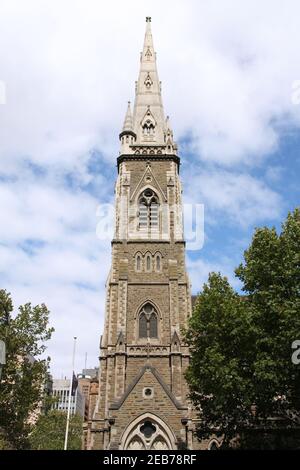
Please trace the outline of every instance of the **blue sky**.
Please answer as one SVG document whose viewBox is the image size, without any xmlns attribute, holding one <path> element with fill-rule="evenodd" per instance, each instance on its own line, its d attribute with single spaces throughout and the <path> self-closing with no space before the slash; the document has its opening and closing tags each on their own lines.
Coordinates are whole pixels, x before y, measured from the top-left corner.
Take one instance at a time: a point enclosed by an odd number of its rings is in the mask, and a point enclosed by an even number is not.
<svg viewBox="0 0 300 470">
<path fill-rule="evenodd" d="M 263 226 L 275 226 L 277 230 L 281 231 L 281 224 L 289 212 L 300 206 L 300 132 L 296 129 L 291 129 L 291 132 L 281 135 L 276 151 L 265 155 L 266 161 L 262 164 L 244 170 L 238 164 L 230 171 L 231 175 L 240 174 L 239 170 L 249 178 L 253 178 L 252 182 L 260 183 L 267 192 L 262 198 L 264 209 L 260 215 L 260 208 L 255 206 L 255 200 L 246 201 L 249 187 L 246 183 L 239 196 L 243 202 L 239 209 L 242 214 L 238 214 L 238 220 L 235 216 L 236 212 L 229 214 L 228 211 L 216 210 L 214 204 L 208 199 L 205 204 L 205 243 L 201 250 L 188 252 L 188 257 L 191 261 L 191 266 L 198 260 L 200 264 L 204 262 L 214 270 L 218 270 L 227 275 L 234 287 L 239 291 L 241 286 L 238 280 L 234 275 L 234 269 L 243 260 L 243 252 L 249 245 L 256 227 Z M 184 165 L 197 165 L 194 155 L 182 152 L 182 175 L 183 183 L 193 177 L 193 169 L 191 170 L 192 176 L 189 175 L 189 168 L 185 169 Z M 193 292 L 197 293 L 200 289 L 207 276 L 207 269 L 204 269 L 204 279 L 201 272 L 199 272 L 197 263 L 193 276 Z M 246 211 L 250 211 L 251 217 L 247 220 Z M 204 201 L 203 196 L 197 196 L 199 201 Z M 271 198 L 270 207 L 267 200 L 269 194 Z M 224 182 L 228 174 L 224 174 Z M 202 194 L 201 187 L 198 194 Z M 268 205 L 270 209 L 268 214 Z"/>
<path fill-rule="evenodd" d="M 299 204 L 300 136 L 300 5 L 296 0 L 278 1 L 199 0 L 151 2 L 133 0 L 129 11 L 126 3 L 114 0 L 104 7 L 97 1 L 72 1 L 2 0 L 0 8 L 0 226 L 0 285 L 12 293 L 15 305 L 29 301 L 35 304 L 45 302 L 51 311 L 51 322 L 56 329 L 48 351 L 52 358 L 52 372 L 58 377 L 69 373 L 73 336 L 78 335 L 76 367 L 80 371 L 87 351 L 89 366 L 97 365 L 99 338 L 102 330 L 105 298 L 105 283 L 110 265 L 110 240 L 96 236 L 98 204 L 113 203 L 116 164 L 119 148 L 118 135 L 123 122 L 127 101 L 134 98 L 134 82 L 137 78 L 145 25 L 145 16 L 151 15 L 165 110 L 170 116 L 181 157 L 181 173 L 185 202 L 205 204 L 205 243 L 201 250 L 187 252 L 187 265 L 195 294 L 199 291 L 209 272 L 215 269 L 227 275 L 236 289 L 240 287 L 233 273 L 250 241 L 255 227 L 263 225 L 280 227 L 281 221 Z"/>
</svg>

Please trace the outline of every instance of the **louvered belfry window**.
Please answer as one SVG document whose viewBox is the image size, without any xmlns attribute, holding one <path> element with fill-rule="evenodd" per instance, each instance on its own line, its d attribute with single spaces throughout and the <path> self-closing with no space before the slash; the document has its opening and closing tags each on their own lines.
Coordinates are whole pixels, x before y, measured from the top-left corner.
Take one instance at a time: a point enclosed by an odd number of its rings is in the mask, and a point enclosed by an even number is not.
<svg viewBox="0 0 300 470">
<path fill-rule="evenodd" d="M 159 223 L 159 203 L 158 198 L 154 192 L 150 188 L 146 188 L 143 192 L 140 197 L 139 202 L 139 228 L 151 228 L 158 227 Z"/>
<path fill-rule="evenodd" d="M 139 316 L 139 338 L 157 338 L 158 335 L 157 313 L 152 304 L 148 303 L 142 307 Z"/>
</svg>

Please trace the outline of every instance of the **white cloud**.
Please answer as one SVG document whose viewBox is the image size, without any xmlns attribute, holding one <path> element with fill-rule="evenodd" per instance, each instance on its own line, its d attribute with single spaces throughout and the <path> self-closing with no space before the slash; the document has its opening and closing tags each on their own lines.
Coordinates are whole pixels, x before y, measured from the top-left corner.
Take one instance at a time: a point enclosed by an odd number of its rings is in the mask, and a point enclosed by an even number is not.
<svg viewBox="0 0 300 470">
<path fill-rule="evenodd" d="M 74 191 L 53 182 L 51 178 L 43 178 L 34 182 L 33 176 L 25 172 L 26 177 L 0 183 L 0 224 L 1 228 L 0 261 L 1 286 L 11 292 L 15 306 L 30 301 L 34 304 L 45 302 L 51 312 L 51 323 L 56 329 L 47 352 L 52 357 L 52 370 L 59 375 L 69 373 L 72 336 L 78 336 L 78 367 L 83 367 L 85 352 L 88 352 L 88 360 L 91 367 L 98 363 L 99 336 L 103 326 L 104 314 L 104 288 L 110 261 L 110 240 L 98 240 L 96 236 L 96 209 L 98 201 L 87 193 L 80 190 Z"/>
<path fill-rule="evenodd" d="M 272 183 L 275 182 L 275 183 L 281 180 L 283 176 L 284 172 L 284 168 L 281 166 L 274 166 L 276 165 L 268 167 L 267 167 L 266 171 L 265 176 L 267 180 L 268 181 Z"/>
<path fill-rule="evenodd" d="M 203 203 L 205 207 L 205 223 L 218 223 L 225 220 L 245 229 L 256 223 L 277 219 L 281 215 L 282 207 L 281 197 L 264 183 L 248 174 L 231 171 L 216 169 L 212 170 L 195 170 L 186 176 L 186 194 L 185 198 L 187 201 Z"/>
<path fill-rule="evenodd" d="M 191 9 L 188 25 L 181 31 L 183 35 L 184 53 L 180 49 L 180 44 L 176 44 L 176 58 L 171 65 L 169 57 L 168 70 L 170 75 L 170 69 L 176 78 L 166 90 L 172 113 L 178 121 L 178 106 L 180 106 L 179 118 L 181 122 L 176 122 L 176 127 L 181 134 L 183 124 L 193 137 L 192 149 L 201 155 L 202 160 L 209 162 L 216 162 L 227 166 L 239 163 L 245 163 L 251 166 L 260 163 L 264 155 L 275 150 L 283 130 L 281 126 L 293 125 L 299 128 L 300 118 L 300 108 L 292 103 L 292 88 L 294 80 L 300 76 L 300 65 L 296 58 L 298 54 L 297 45 L 300 39 L 299 4 L 294 1 L 289 1 L 283 6 L 281 2 L 266 1 L 241 2 L 228 0 L 221 3 L 216 1 L 198 3 L 198 11 Z M 176 96 L 177 100 L 172 100 L 172 96 Z"/>
<path fill-rule="evenodd" d="M 54 371 L 65 374 L 69 368 L 72 337 L 79 331 L 78 358 L 88 351 L 92 366 L 96 364 L 104 309 L 104 284 L 110 261 L 110 244 L 96 239 L 96 208 L 99 201 L 84 187 L 91 182 L 101 196 L 113 195 L 113 184 L 97 169 L 95 175 L 89 170 L 90 150 L 99 149 L 101 162 L 112 167 L 118 154 L 118 133 L 121 127 L 128 99 L 132 99 L 144 34 L 144 17 L 152 14 L 154 38 L 166 112 L 170 114 L 177 139 L 190 135 L 189 150 L 193 151 L 193 178 L 186 172 L 187 200 L 196 197 L 207 206 L 206 221 L 214 224 L 222 216 L 244 228 L 254 223 L 279 217 L 282 200 L 263 182 L 246 173 L 245 166 L 263 165 L 264 156 L 275 149 L 286 126 L 300 126 L 300 107 L 292 102 L 293 83 L 300 78 L 300 63 L 297 59 L 300 40 L 300 6 L 298 1 L 253 0 L 245 1 L 154 0 L 150 3 L 143 0 L 100 2 L 96 0 L 54 0 L 50 1 L 32 0 L 2 0 L 0 7 L 0 82 L 5 84 L 5 103 L 0 108 L 0 254 L 2 285 L 12 292 L 16 304 L 30 300 L 34 303 L 45 301 L 51 310 L 56 332 L 49 351 L 53 357 Z M 200 286 L 208 271 L 220 269 L 229 275 L 231 261 L 224 259 L 214 265 L 203 260 L 189 262 L 192 278 Z M 40 165 L 47 174 L 42 178 L 25 162 Z M 66 183 L 65 176 L 71 172 L 75 181 L 75 189 Z M 32 240 L 45 241 L 44 245 L 29 247 Z M 269 170 L 266 176 L 270 182 L 276 175 Z M 29 256 L 30 248 L 36 252 Z"/>
<path fill-rule="evenodd" d="M 78 158 L 93 146 L 100 146 L 110 160 L 115 158 L 118 148 L 117 135 L 121 126 L 127 99 L 132 97 L 138 70 L 138 53 L 142 46 L 144 18 L 149 12 L 149 2 L 133 0 L 130 7 L 124 2 L 114 0 L 105 5 L 95 0 L 88 2 L 63 0 L 50 2 L 5 0 L 1 2 L 0 29 L 0 57 L 2 80 L 7 84 L 7 104 L 0 110 L 1 159 L 5 158 L 8 166 L 12 156 L 16 158 L 26 155 L 43 164 L 74 165 Z M 155 1 L 151 2 L 150 13 L 153 17 L 153 30 L 167 111 L 171 114 L 177 137 L 183 136 L 188 129 L 194 137 L 194 145 L 203 160 L 220 162 L 227 165 L 243 161 L 253 165 L 264 154 L 274 149 L 280 136 L 280 123 L 283 119 L 300 127 L 300 107 L 292 104 L 292 85 L 300 76 L 300 65 L 298 58 L 300 4 L 295 0 L 290 0 L 284 3 L 272 0 L 241 2 L 237 0 L 213 1 Z"/>
</svg>

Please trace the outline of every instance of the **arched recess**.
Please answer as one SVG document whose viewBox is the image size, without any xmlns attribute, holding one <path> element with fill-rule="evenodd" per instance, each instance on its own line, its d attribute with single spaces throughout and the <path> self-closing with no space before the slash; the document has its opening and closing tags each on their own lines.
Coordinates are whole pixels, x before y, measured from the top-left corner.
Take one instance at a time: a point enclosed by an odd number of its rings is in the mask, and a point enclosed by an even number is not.
<svg viewBox="0 0 300 470">
<path fill-rule="evenodd" d="M 153 138 L 155 134 L 156 122 L 154 117 L 150 110 L 150 106 L 148 106 L 148 108 L 141 122 L 141 126 L 143 131 L 143 134 L 144 138 L 149 139 Z"/>
<path fill-rule="evenodd" d="M 162 256 L 160 252 L 158 251 L 156 251 L 154 255 L 154 268 L 156 272 L 161 272 L 162 270 Z"/>
<path fill-rule="evenodd" d="M 153 266 L 153 259 L 152 255 L 149 251 L 147 252 L 146 253 L 144 258 L 145 260 L 145 271 L 148 272 L 152 272 Z"/>
<path fill-rule="evenodd" d="M 219 450 L 220 445 L 218 441 L 216 439 L 212 439 L 209 443 L 208 446 L 208 450 Z"/>
<path fill-rule="evenodd" d="M 162 320 L 162 314 L 160 309 L 156 303 L 155 301 L 154 301 L 150 298 L 145 298 L 138 306 L 138 307 L 135 312 L 134 318 L 137 319 L 142 308 L 142 307 L 148 303 L 152 304 L 156 311 L 159 319 Z"/>
<path fill-rule="evenodd" d="M 143 442 L 138 436 L 134 436 L 128 443 L 126 450 L 146 450 L 146 449 Z"/>
<path fill-rule="evenodd" d="M 149 340 L 151 344 L 160 344 L 162 332 L 162 315 L 159 309 L 155 303 L 151 299 L 146 299 L 141 303 L 136 311 L 134 316 L 135 324 L 135 337 L 138 344 L 145 344 L 149 342 Z M 147 306 L 151 307 L 151 311 Z"/>
<path fill-rule="evenodd" d="M 145 413 L 132 421 L 125 430 L 122 436 L 119 449 L 124 450 L 173 450 L 177 449 L 175 437 L 168 425 L 159 417 L 151 413 Z"/>
<path fill-rule="evenodd" d="M 154 339 L 158 339 L 158 327 L 159 319 L 158 314 L 155 308 L 152 303 L 148 302 L 144 304 L 139 313 L 138 320 L 139 326 L 138 324 L 139 338 L 140 340 L 145 339 L 150 340 Z"/>
<path fill-rule="evenodd" d="M 143 257 L 141 252 L 137 252 L 135 255 L 135 270 L 138 272 L 142 272 L 143 268 Z"/>
</svg>

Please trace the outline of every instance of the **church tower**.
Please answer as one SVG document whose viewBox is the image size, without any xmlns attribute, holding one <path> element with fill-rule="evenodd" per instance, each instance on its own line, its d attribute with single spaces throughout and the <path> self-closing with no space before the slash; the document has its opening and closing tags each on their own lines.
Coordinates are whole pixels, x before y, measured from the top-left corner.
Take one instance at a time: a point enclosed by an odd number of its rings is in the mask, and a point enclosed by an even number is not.
<svg viewBox="0 0 300 470">
<path fill-rule="evenodd" d="M 129 102 L 120 139 L 120 154 L 117 160 L 118 176 L 115 188 L 115 231 L 112 243 L 112 263 L 107 282 L 105 324 L 100 348 L 99 396 L 88 432 L 89 449 L 192 449 L 197 446 L 193 441 L 191 410 L 186 398 L 187 390 L 184 374 L 189 362 L 189 352 L 182 339 L 182 332 L 191 313 L 191 298 L 189 281 L 185 266 L 185 243 L 183 233 L 181 186 L 179 175 L 180 162 L 168 117 L 165 118 L 151 30 L 151 18 L 147 17 L 144 45 L 141 55 L 139 76 L 136 85 L 133 112 Z"/>
</svg>

